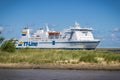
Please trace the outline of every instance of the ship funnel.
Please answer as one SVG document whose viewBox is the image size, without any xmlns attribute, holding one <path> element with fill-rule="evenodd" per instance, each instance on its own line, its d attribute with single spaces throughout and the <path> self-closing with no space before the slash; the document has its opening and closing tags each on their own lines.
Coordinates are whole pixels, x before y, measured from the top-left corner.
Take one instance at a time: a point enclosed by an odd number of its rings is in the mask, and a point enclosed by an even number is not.
<svg viewBox="0 0 120 80">
<path fill-rule="evenodd" d="M 30 29 L 29 29 L 26 27 L 25 27 L 22 32 L 22 37 L 26 37 L 30 38 Z"/>
<path fill-rule="evenodd" d="M 46 31 L 49 32 L 48 24 L 46 24 Z"/>
<path fill-rule="evenodd" d="M 79 23 L 77 22 L 75 22 L 75 26 L 73 26 L 77 29 L 81 28 L 80 27 Z"/>
</svg>

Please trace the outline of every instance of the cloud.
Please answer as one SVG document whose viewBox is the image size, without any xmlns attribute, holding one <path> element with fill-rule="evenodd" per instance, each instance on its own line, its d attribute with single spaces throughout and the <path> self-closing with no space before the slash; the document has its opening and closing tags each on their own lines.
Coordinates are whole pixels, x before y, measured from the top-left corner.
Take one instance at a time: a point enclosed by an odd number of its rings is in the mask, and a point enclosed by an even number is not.
<svg viewBox="0 0 120 80">
<path fill-rule="evenodd" d="M 3 27 L 0 27 L 0 33 L 3 32 Z"/>
<path fill-rule="evenodd" d="M 113 32 L 120 32 L 120 28 L 115 28 L 114 27 Z"/>
<path fill-rule="evenodd" d="M 112 31 L 111 35 L 111 39 L 114 41 L 120 41 L 120 28 L 114 28 Z"/>
<path fill-rule="evenodd" d="M 112 38 L 115 38 L 116 36 L 113 32 L 111 35 Z"/>
<path fill-rule="evenodd" d="M 112 40 L 115 41 L 120 41 L 120 36 L 114 33 L 112 33 L 111 36 Z"/>
</svg>

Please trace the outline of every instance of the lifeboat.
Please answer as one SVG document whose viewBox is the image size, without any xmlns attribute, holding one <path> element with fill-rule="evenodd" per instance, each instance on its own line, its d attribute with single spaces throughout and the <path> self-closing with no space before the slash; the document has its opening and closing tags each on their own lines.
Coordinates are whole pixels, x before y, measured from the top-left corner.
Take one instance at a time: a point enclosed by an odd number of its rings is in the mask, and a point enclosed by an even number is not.
<svg viewBox="0 0 120 80">
<path fill-rule="evenodd" d="M 59 35 L 61 33 L 59 32 L 48 32 L 49 35 Z"/>
</svg>

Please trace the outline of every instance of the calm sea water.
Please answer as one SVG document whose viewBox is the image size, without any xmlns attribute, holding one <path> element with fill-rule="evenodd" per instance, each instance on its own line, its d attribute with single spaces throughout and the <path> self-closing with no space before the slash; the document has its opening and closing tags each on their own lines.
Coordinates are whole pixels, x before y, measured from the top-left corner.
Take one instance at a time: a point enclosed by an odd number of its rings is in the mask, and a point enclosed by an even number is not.
<svg viewBox="0 0 120 80">
<path fill-rule="evenodd" d="M 50 70 L 44 69 L 46 70 L 42 69 L 0 69 L 0 80 L 120 80 L 120 71 L 100 71 L 84 70 Z"/>
</svg>

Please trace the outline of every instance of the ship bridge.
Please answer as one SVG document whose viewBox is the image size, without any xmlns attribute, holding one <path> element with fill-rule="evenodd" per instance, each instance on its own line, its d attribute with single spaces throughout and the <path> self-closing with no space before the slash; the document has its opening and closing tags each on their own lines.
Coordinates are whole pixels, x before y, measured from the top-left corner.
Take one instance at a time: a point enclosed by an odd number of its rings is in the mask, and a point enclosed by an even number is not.
<svg viewBox="0 0 120 80">
<path fill-rule="evenodd" d="M 93 29 L 91 28 L 81 28 L 79 24 L 76 22 L 75 23 L 74 27 L 70 29 L 70 34 L 71 32 L 69 39 L 67 40 L 76 41 L 89 41 L 94 40 L 93 34 L 91 33 Z"/>
</svg>

